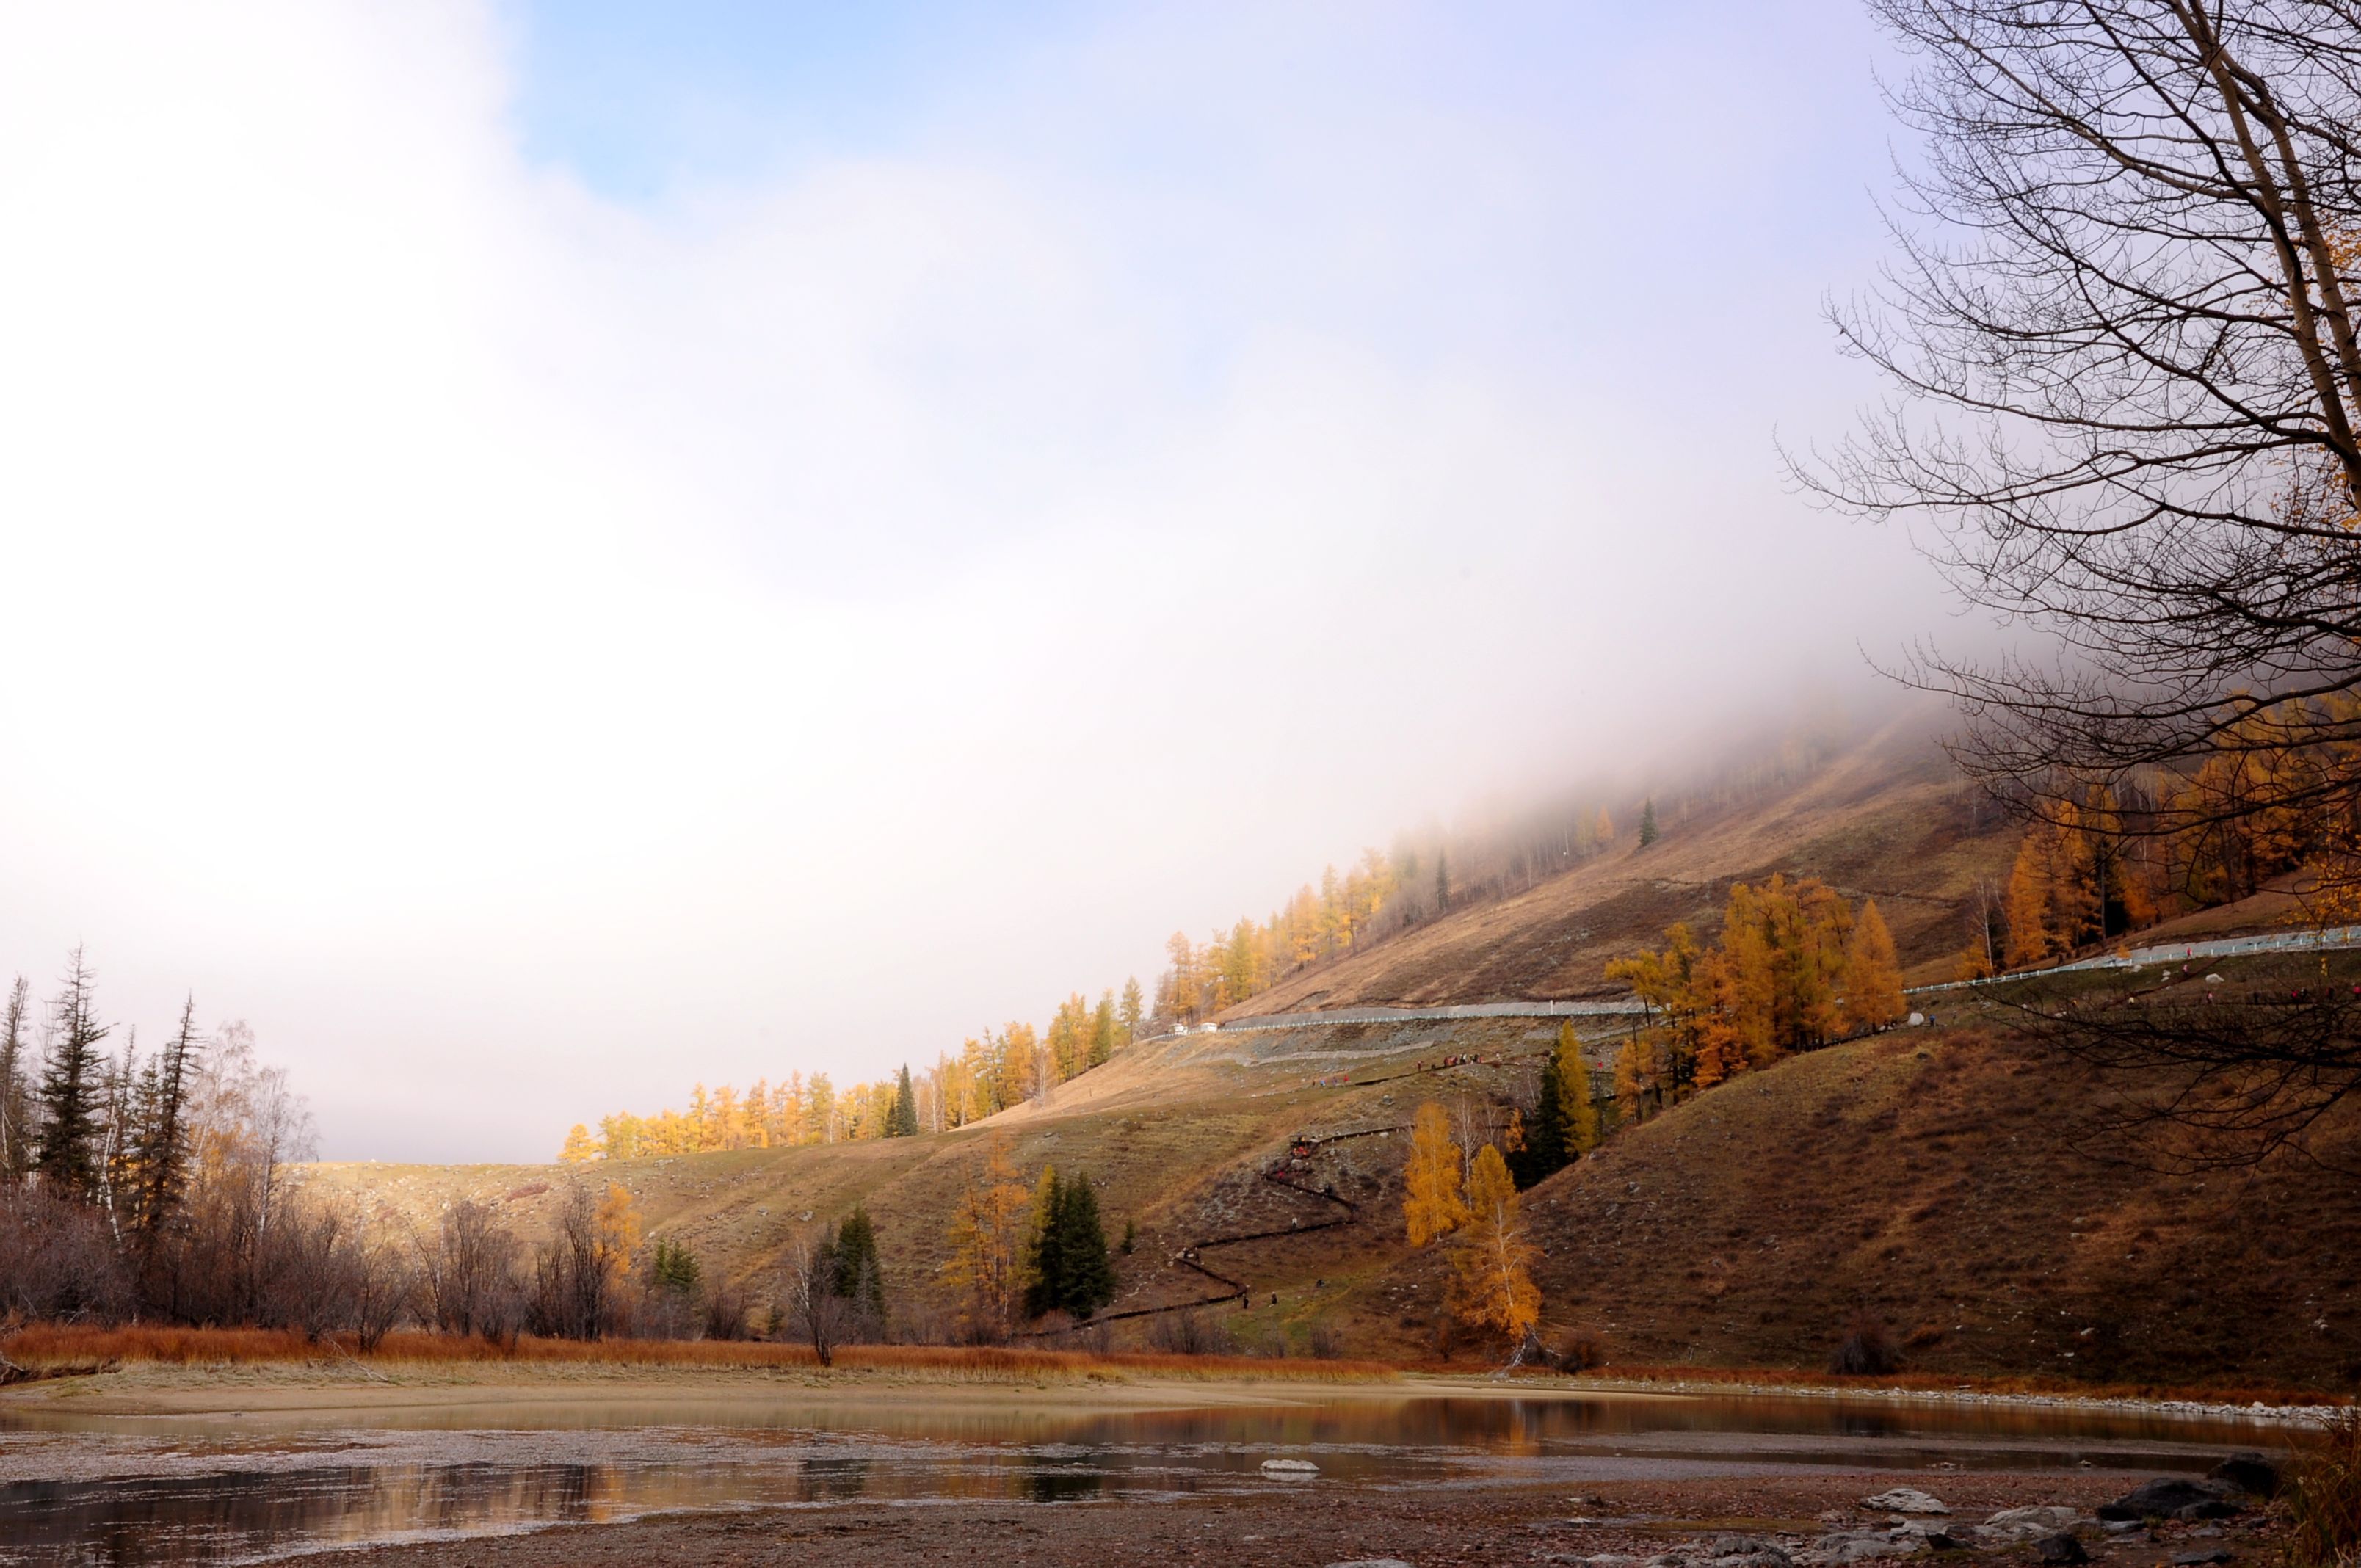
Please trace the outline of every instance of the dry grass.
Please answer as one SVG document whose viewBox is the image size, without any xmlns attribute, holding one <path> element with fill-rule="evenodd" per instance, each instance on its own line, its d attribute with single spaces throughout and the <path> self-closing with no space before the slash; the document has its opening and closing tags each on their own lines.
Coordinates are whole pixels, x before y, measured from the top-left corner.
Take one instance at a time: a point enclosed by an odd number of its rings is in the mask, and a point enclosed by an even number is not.
<svg viewBox="0 0 2361 1568">
<path fill-rule="evenodd" d="M 1611 1366 L 1783 1366 L 1817 1375 L 1853 1309 L 1914 1326 L 1897 1369 L 1948 1387 L 1979 1378 L 2187 1393 L 2213 1401 L 2280 1397 L 2344 1399 L 2361 1390 L 2361 1299 L 2351 1290 L 2352 1257 L 2361 1255 L 2361 1211 L 2351 1181 L 2303 1162 L 2172 1178 L 2144 1169 L 2103 1129 L 2115 1085 L 1996 1030 L 1954 1027 L 1899 1033 L 1814 1053 L 1737 1080 L 1610 1140 L 1604 1150 L 1530 1193 L 1523 1213 L 1546 1255 L 1536 1268 L 1549 1329 L 1587 1328 L 1602 1336 Z M 1384 1304 L 1433 1301 L 1442 1286 L 1412 1257 L 1367 1295 Z M 2348 1165 L 2361 1149 L 2361 1114 L 2344 1113 L 2322 1128 L 2322 1157 Z"/>
<path fill-rule="evenodd" d="M 313 1342 L 291 1331 L 134 1327 L 112 1329 L 35 1324 L 0 1340 L 0 1354 L 28 1368 L 145 1364 L 199 1366 L 334 1364 L 351 1357 L 371 1365 L 570 1365 L 604 1366 L 818 1371 L 818 1363 L 809 1346 L 780 1343 L 611 1340 L 586 1342 L 523 1337 L 506 1347 L 476 1338 L 419 1332 L 390 1333 L 374 1352 L 355 1354 L 346 1347 Z M 968 1380 L 1075 1379 L 1115 1375 L 1220 1380 L 1358 1381 L 1388 1377 L 1396 1368 L 1381 1362 L 1278 1360 L 1248 1356 L 1093 1353 L 1018 1348 L 912 1345 L 850 1345 L 836 1350 L 837 1370 L 893 1372 Z"/>
<path fill-rule="evenodd" d="M 2029 1396 L 2097 1400 L 2182 1401 L 2246 1407 L 2257 1402 L 2274 1407 L 2341 1407 L 2346 1401 L 2318 1389 L 2262 1381 L 2215 1381 L 2199 1385 L 2092 1381 L 2037 1375 L 1994 1376 L 1900 1372 L 1868 1381 L 1832 1378 L 1825 1373 L 1794 1368 L 1653 1365 L 1633 1365 L 1620 1363 L 1585 1377 L 1588 1385 L 1606 1387 L 1732 1387 L 1844 1394 L 1891 1390 L 1932 1395 Z M 1448 1364 L 1432 1363 L 1405 1370 L 1452 1370 Z"/>
<path fill-rule="evenodd" d="M 2290 1524 L 2286 1558 L 2291 1568 L 2353 1568 L 2361 1563 L 2361 1412 L 2348 1411 L 2293 1465 L 2282 1503 Z"/>
</svg>

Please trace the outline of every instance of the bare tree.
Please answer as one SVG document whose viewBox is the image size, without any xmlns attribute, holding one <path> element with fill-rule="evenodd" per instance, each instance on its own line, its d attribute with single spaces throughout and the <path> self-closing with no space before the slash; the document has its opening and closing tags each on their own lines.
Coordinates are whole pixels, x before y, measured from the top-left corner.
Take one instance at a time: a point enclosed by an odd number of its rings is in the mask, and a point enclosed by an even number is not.
<svg viewBox="0 0 2361 1568">
<path fill-rule="evenodd" d="M 1797 466 L 1806 484 L 1863 514 L 1923 518 L 1930 550 L 1965 601 L 2053 635 L 2059 659 L 1971 663 L 1929 654 L 1916 671 L 1965 703 L 1973 724 L 1960 756 L 1978 775 L 2039 797 L 2061 770 L 2083 781 L 2286 739 L 2360 740 L 2361 556 L 2349 526 L 2361 508 L 2361 347 L 2351 302 L 2361 216 L 2355 137 L 2361 115 L 2361 15 L 2343 0 L 1871 0 L 1917 66 L 1893 104 L 1927 137 L 1927 166 L 1905 182 L 1919 227 L 1892 225 L 1900 256 L 1875 298 L 1835 317 L 1844 345 L 1884 373 L 1898 395 L 1827 462 Z M 2315 783 L 2349 806 L 2361 778 Z"/>
<path fill-rule="evenodd" d="M 420 1244 L 420 1280 L 426 1310 L 436 1327 L 448 1332 L 505 1342 L 513 1338 L 520 1309 L 518 1270 L 522 1250 L 514 1234 L 500 1224 L 489 1208 L 464 1200 L 445 1212 L 432 1245 Z"/>
<path fill-rule="evenodd" d="M 32 1106 L 26 1071 L 27 1025 L 29 1009 L 29 984 L 21 974 L 14 979 L 4 1011 L 0 1009 L 0 1180 L 12 1180 L 22 1176 L 30 1166 L 33 1143 Z"/>
<path fill-rule="evenodd" d="M 2065 821 L 2100 788 L 2142 795 L 2144 806 L 2083 830 L 2177 836 L 2279 811 L 2312 825 L 2312 856 L 2332 897 L 2361 894 L 2361 340 L 2355 302 L 2361 223 L 2361 14 L 2349 0 L 1870 0 L 1914 64 L 1892 104 L 1926 141 L 1892 227 L 1899 256 L 1872 298 L 1835 315 L 1844 345 L 1884 374 L 1895 395 L 1851 441 L 1795 470 L 1805 485 L 1859 514 L 1921 522 L 1920 540 L 1966 604 L 2046 637 L 2047 647 L 1984 661 L 1919 649 L 1907 677 L 1953 696 L 1968 719 L 1954 753 L 1966 770 L 2028 816 Z M 2361 1089 L 2361 1042 L 2344 1034 L 2281 1087 L 2314 1107 Z M 2189 1072 L 2235 1067 L 2200 1035 L 2151 1060 Z"/>
<path fill-rule="evenodd" d="M 852 1329 L 857 1311 L 856 1304 L 838 1294 L 837 1264 L 832 1250 L 807 1232 L 791 1242 L 781 1266 L 780 1284 L 784 1318 L 790 1332 L 810 1343 L 821 1366 L 832 1365 L 834 1351 Z"/>
<path fill-rule="evenodd" d="M 535 1256 L 529 1316 L 535 1332 L 593 1341 L 613 1328 L 621 1306 L 620 1288 L 628 1266 L 633 1239 L 620 1233 L 618 1221 L 584 1183 L 571 1188 L 558 1212 L 556 1230 Z"/>
</svg>

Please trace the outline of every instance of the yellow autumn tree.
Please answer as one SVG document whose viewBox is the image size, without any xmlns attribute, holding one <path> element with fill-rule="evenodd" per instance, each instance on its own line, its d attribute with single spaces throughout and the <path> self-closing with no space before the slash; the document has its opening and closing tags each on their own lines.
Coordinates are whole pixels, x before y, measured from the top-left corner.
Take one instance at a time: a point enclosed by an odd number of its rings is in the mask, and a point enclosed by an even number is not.
<svg viewBox="0 0 2361 1568">
<path fill-rule="evenodd" d="M 1845 985 L 1844 1012 L 1846 1022 L 1855 1030 L 1879 1030 L 1900 1021 L 1907 1014 L 1893 937 L 1872 901 L 1864 901 L 1848 938 L 1844 970 Z"/>
<path fill-rule="evenodd" d="M 1005 1338 L 1015 1325 L 1024 1289 L 1023 1259 L 1028 1227 L 1025 1224 L 1027 1193 L 1010 1157 L 1005 1137 L 992 1138 L 982 1170 L 972 1172 L 956 1206 L 949 1236 L 952 1251 L 944 1271 L 948 1280 L 961 1291 L 961 1324 L 971 1341 L 991 1343 Z"/>
<path fill-rule="evenodd" d="M 1488 1144 L 1479 1151 L 1470 1168 L 1466 1197 L 1467 1220 L 1452 1247 L 1453 1283 L 1451 1307 L 1455 1316 L 1472 1327 L 1493 1330 L 1518 1342 L 1539 1321 L 1540 1293 L 1531 1276 L 1533 1250 L 1523 1234 L 1515 1187 L 1499 1149 Z"/>
<path fill-rule="evenodd" d="M 1404 1214 L 1409 1240 L 1413 1246 L 1422 1246 L 1459 1227 L 1469 1216 L 1462 1193 L 1462 1155 L 1453 1137 L 1448 1117 L 1440 1104 L 1430 1101 L 1420 1105 L 1414 1118 L 1407 1173 Z"/>
<path fill-rule="evenodd" d="M 599 1140 L 593 1138 L 586 1124 L 577 1124 L 569 1130 L 559 1156 L 560 1161 L 567 1163 L 579 1163 L 600 1157 L 603 1152 Z"/>
<path fill-rule="evenodd" d="M 632 1194 L 620 1183 L 609 1182 L 596 1209 L 596 1258 L 618 1288 L 628 1275 L 642 1243 L 642 1226 Z"/>
<path fill-rule="evenodd" d="M 1588 1068 L 1571 1024 L 1562 1024 L 1554 1051 L 1554 1064 L 1559 1082 L 1562 1146 L 1569 1160 L 1581 1158 L 1597 1148 L 1600 1135 L 1599 1120 Z"/>
</svg>

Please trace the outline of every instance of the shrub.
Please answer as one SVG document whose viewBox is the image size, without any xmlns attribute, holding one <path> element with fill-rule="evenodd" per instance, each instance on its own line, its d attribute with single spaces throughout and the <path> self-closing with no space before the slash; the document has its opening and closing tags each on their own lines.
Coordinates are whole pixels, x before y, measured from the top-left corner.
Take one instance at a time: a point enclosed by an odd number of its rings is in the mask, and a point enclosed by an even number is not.
<svg viewBox="0 0 2361 1568">
<path fill-rule="evenodd" d="M 1570 1372 L 1588 1371 L 1605 1365 L 1607 1360 L 1605 1342 L 1594 1331 L 1576 1329 L 1564 1335 L 1559 1341 L 1554 1353 L 1554 1361 L 1559 1369 Z"/>
<path fill-rule="evenodd" d="M 133 1304 L 132 1280 L 96 1209 L 63 1200 L 37 1188 L 0 1186 L 0 1317 L 114 1322 L 128 1315 Z"/>
<path fill-rule="evenodd" d="M 703 1299 L 702 1332 L 706 1339 L 719 1341 L 736 1341 L 752 1337 L 750 1323 L 752 1313 L 752 1300 L 745 1286 L 716 1280 L 707 1291 Z"/>
<path fill-rule="evenodd" d="M 1829 1373 L 1839 1376 L 1887 1376 L 1897 1370 L 1901 1360 L 1884 1322 L 1873 1313 L 1864 1310 L 1856 1313 L 1829 1361 Z"/>
<path fill-rule="evenodd" d="M 1315 1360 L 1335 1360 L 1342 1354 L 1342 1338 L 1334 1328 L 1325 1322 L 1313 1324 L 1307 1334 L 1307 1346 L 1310 1355 Z"/>
<path fill-rule="evenodd" d="M 1152 1320 L 1148 1335 L 1152 1349 L 1167 1354 L 1187 1355 L 1234 1354 L 1238 1351 L 1235 1335 L 1198 1309 L 1191 1309 L 1161 1314 Z"/>
<path fill-rule="evenodd" d="M 2290 1528 L 2285 1557 L 2290 1568 L 2353 1568 L 2361 1563 L 2361 1410 L 2348 1409 L 2332 1422 L 2327 1431 L 2301 1453 L 2290 1472 L 2281 1496 Z"/>
</svg>

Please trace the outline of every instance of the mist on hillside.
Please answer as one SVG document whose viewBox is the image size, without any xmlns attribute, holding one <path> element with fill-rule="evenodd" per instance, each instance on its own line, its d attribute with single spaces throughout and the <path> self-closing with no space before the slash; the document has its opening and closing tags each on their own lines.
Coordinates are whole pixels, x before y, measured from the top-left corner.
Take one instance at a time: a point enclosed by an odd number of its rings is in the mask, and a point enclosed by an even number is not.
<svg viewBox="0 0 2361 1568">
<path fill-rule="evenodd" d="M 1627 113 L 1664 39 L 1644 28 L 1590 39 L 1625 86 L 1575 103 L 1541 82 L 1450 70 L 1436 41 L 1504 60 L 1566 43 L 1545 15 L 1461 33 L 1437 15 L 1317 18 L 1239 48 L 1243 17 L 1101 17 L 882 148 L 801 124 L 795 155 L 628 188 L 517 128 L 530 95 L 490 11 L 458 3 L 415 12 L 322 7 L 305 26 L 165 16 L 129 35 L 72 10 L 9 20 L 0 99 L 18 155 L 0 174 L 27 244 L 0 259 L 11 609 L 0 621 L 0 967 L 48 990 L 70 948 L 85 948 L 106 1018 L 155 1038 L 192 991 L 206 1020 L 240 1019 L 313 1100 L 329 1156 L 532 1157 L 571 1122 L 793 1067 L 863 1079 L 1158 969 L 1173 930 L 1201 935 L 1376 847 L 1459 834 L 1468 883 L 1537 872 L 1522 843 L 1576 797 L 1626 823 L 1653 775 L 1874 687 L 1861 662 L 1928 625 L 1936 587 L 1902 537 L 1818 514 L 1783 487 L 1773 428 L 1839 420 L 1862 385 L 1828 348 L 1818 291 L 1868 269 L 1878 241 L 1856 191 L 1884 158 L 1861 20 L 1831 13 L 1821 49 L 1745 12 L 1683 44 L 1684 73 L 1705 78 L 1694 237 L 1633 267 L 1624 213 L 1657 205 Z M 1718 366 L 1713 438 L 1667 417 L 1704 357 Z M 1200 148 L 1187 167 L 1126 159 L 1127 137 Z"/>
</svg>

